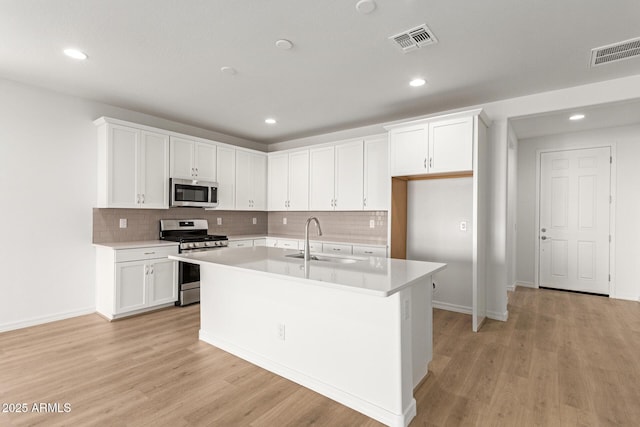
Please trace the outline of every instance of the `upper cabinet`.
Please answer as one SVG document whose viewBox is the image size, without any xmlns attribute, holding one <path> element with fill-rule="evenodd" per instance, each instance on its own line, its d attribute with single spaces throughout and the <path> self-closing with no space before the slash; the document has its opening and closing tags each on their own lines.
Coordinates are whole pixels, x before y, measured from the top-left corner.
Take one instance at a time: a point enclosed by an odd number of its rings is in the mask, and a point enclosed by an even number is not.
<svg viewBox="0 0 640 427">
<path fill-rule="evenodd" d="M 172 136 L 170 139 L 170 175 L 172 178 L 195 179 L 215 182 L 217 178 L 216 171 L 216 147 L 215 145 Z"/>
<path fill-rule="evenodd" d="M 473 151 L 475 135 L 475 128 L 474 121 L 478 111 L 449 115 L 445 117 L 425 119 L 421 121 L 395 125 L 389 127 L 389 138 L 392 176 L 406 176 L 430 174 L 438 174 L 458 172 L 468 172 L 473 170 Z"/>
<path fill-rule="evenodd" d="M 235 160 L 236 150 L 232 148 L 222 146 L 218 146 L 217 153 L 217 175 L 218 189 L 217 193 L 218 197 L 218 205 L 216 209 L 221 210 L 233 210 L 235 207 L 235 181 L 236 177 L 235 168 L 236 162 Z"/>
<path fill-rule="evenodd" d="M 364 175 L 363 140 L 337 144 L 333 146 L 311 149 L 309 151 L 309 193 L 310 199 L 309 206 L 310 210 L 363 210 L 363 187 Z"/>
<path fill-rule="evenodd" d="M 236 184 L 235 191 L 235 206 L 237 210 L 266 210 L 267 180 L 267 158 L 266 154 L 241 150 L 236 150 L 236 155 L 235 180 Z"/>
<path fill-rule="evenodd" d="M 119 124 L 105 118 L 100 118 L 94 122 L 98 127 L 98 189 L 97 206 L 105 208 L 168 208 L 169 185 L 169 135 L 153 132 L 143 129 Z"/>
<path fill-rule="evenodd" d="M 364 193 L 363 206 L 364 210 L 388 210 L 390 198 L 390 188 L 388 150 L 388 138 L 386 134 L 374 137 L 366 138 L 364 142 Z"/>
<path fill-rule="evenodd" d="M 302 150 L 300 151 L 277 153 L 268 156 L 268 210 L 273 211 L 292 210 L 303 211 L 309 209 L 309 150 Z"/>
</svg>

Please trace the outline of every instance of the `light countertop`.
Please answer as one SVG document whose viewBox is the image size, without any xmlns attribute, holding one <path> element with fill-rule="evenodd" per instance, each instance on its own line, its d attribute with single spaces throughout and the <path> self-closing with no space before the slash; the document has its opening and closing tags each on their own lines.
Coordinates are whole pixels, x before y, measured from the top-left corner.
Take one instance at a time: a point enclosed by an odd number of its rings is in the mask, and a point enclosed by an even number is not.
<svg viewBox="0 0 640 427">
<path fill-rule="evenodd" d="M 389 258 L 331 255 L 318 253 L 317 256 L 326 259 L 340 260 L 345 258 L 356 259 L 354 263 L 346 264 L 329 261 L 310 261 L 305 268 L 305 262 L 301 259 L 287 257 L 286 255 L 297 254 L 301 251 L 262 246 L 264 247 L 231 248 L 227 250 L 200 252 L 187 254 L 169 255 L 170 259 L 202 265 L 214 264 L 228 268 L 247 270 L 254 273 L 282 276 L 304 283 L 383 297 L 391 295 L 417 282 L 421 279 L 444 269 L 447 264 L 428 262 L 393 259 Z"/>
<path fill-rule="evenodd" d="M 101 246 L 110 248 L 115 249 L 132 249 L 153 247 L 166 246 L 177 246 L 180 244 L 174 241 L 160 240 L 152 240 L 148 241 L 139 241 L 123 242 L 101 243 L 93 243 L 94 246 Z"/>
</svg>

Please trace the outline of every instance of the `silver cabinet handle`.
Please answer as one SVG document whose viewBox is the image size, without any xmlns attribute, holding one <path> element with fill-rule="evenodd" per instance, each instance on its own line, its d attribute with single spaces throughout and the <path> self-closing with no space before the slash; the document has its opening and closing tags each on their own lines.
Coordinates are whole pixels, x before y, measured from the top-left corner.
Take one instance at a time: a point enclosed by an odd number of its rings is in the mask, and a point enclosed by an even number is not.
<svg viewBox="0 0 640 427">
<path fill-rule="evenodd" d="M 366 208 L 367 203 L 367 199 L 365 197 L 364 199 L 363 204 Z"/>
<path fill-rule="evenodd" d="M 150 274 L 154 274 L 154 270 L 153 266 L 150 266 Z"/>
<path fill-rule="evenodd" d="M 337 207 L 337 199 L 334 199 L 334 207 Z"/>
<path fill-rule="evenodd" d="M 144 255 L 150 255 L 155 254 L 155 252 L 145 252 Z"/>
<path fill-rule="evenodd" d="M 141 194 L 141 203 L 144 204 L 145 202 L 145 195 L 143 194 Z"/>
<path fill-rule="evenodd" d="M 334 248 L 331 250 L 335 251 L 339 251 L 338 252 L 342 250 L 339 248 Z"/>
<path fill-rule="evenodd" d="M 430 158 L 429 161 L 429 167 L 432 168 L 433 166 L 433 158 Z"/>
<path fill-rule="evenodd" d="M 149 273 L 149 266 L 145 265 L 145 275 L 148 275 Z"/>
<path fill-rule="evenodd" d="M 199 172 L 198 168 L 195 168 L 195 170 L 196 176 L 197 176 Z"/>
<path fill-rule="evenodd" d="M 371 251 L 364 251 L 365 254 L 373 254 L 373 252 Z"/>
<path fill-rule="evenodd" d="M 426 170 L 427 166 L 427 160 L 425 157 L 424 162 L 424 167 Z"/>
</svg>

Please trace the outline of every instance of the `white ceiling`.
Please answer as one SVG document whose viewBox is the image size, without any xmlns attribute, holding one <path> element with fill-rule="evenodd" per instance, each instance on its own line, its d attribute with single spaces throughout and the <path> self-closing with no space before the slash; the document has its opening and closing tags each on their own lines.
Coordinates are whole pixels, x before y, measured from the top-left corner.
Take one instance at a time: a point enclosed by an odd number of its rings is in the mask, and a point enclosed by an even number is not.
<svg viewBox="0 0 640 427">
<path fill-rule="evenodd" d="M 259 142 L 270 143 L 588 83 L 640 74 L 640 57 L 589 69 L 590 49 L 640 36 L 640 1 L 618 0 L 614 3 L 598 0 L 529 1 L 501 0 L 376 0 L 377 8 L 367 16 L 357 13 L 354 0 L 1 0 L 0 11 L 0 77 L 52 89 Z M 386 38 L 425 22 L 440 42 L 404 55 Z M 88 53 L 90 59 L 79 63 L 62 55 L 62 50 L 72 45 Z M 275 48 L 276 39 L 290 39 L 295 45 L 289 52 Z M 419 75 L 429 83 L 421 88 L 409 88 L 408 81 Z M 224 65 L 236 68 L 236 76 L 219 72 Z M 271 116 L 279 120 L 277 125 L 267 126 L 264 119 Z"/>
<path fill-rule="evenodd" d="M 640 100 L 635 100 L 623 102 L 610 103 L 563 111 L 557 111 L 531 116 L 515 118 L 510 120 L 511 125 L 519 140 L 556 134 L 591 130 L 609 127 L 640 124 Z M 577 121 L 572 121 L 568 118 L 575 114 L 584 114 L 584 119 Z"/>
</svg>

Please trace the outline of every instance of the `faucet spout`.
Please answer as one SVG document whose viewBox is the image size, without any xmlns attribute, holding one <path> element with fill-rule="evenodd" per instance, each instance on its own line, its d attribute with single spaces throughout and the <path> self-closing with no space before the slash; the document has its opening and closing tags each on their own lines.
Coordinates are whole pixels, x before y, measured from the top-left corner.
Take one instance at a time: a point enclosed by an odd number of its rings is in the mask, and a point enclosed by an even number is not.
<svg viewBox="0 0 640 427">
<path fill-rule="evenodd" d="M 310 261 L 310 255 L 309 232 L 309 226 L 311 222 L 315 222 L 318 229 L 318 235 L 322 237 L 322 232 L 321 227 L 319 221 L 316 217 L 311 217 L 306 221 L 305 228 L 305 242 L 304 257 L 304 261 Z"/>
</svg>

